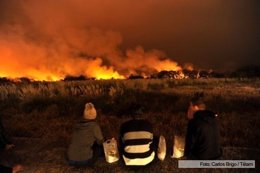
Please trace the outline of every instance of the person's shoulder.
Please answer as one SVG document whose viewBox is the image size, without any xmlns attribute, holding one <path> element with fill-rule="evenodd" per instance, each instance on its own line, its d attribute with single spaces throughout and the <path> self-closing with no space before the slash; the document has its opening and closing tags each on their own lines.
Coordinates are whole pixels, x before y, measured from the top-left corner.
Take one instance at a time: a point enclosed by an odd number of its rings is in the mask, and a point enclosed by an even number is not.
<svg viewBox="0 0 260 173">
<path fill-rule="evenodd" d="M 195 111 L 194 118 L 196 119 L 200 119 L 206 117 L 215 118 L 216 115 L 217 114 L 210 110 L 200 110 L 196 112 Z"/>
<path fill-rule="evenodd" d="M 94 120 L 90 120 L 80 119 L 76 124 L 77 127 L 83 127 L 94 126 L 98 126 L 98 123 Z"/>
<path fill-rule="evenodd" d="M 130 120 L 124 123 L 125 124 L 149 124 L 150 125 L 151 124 L 148 120 L 144 119 L 133 119 L 131 120 Z"/>
<path fill-rule="evenodd" d="M 99 123 L 97 121 L 93 120 L 91 121 L 89 121 L 88 124 L 96 127 L 100 127 Z"/>
</svg>

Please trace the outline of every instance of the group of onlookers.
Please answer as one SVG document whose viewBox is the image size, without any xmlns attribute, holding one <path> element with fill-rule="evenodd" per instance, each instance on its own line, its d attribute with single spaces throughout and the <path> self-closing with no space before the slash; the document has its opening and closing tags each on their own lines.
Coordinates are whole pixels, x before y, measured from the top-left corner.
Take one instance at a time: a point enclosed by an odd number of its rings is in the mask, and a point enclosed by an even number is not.
<svg viewBox="0 0 260 173">
<path fill-rule="evenodd" d="M 196 95 L 191 99 L 187 114 L 189 120 L 185 142 L 184 158 L 190 160 L 200 160 L 219 159 L 222 154 L 220 143 L 220 137 L 218 125 L 216 120 L 217 116 L 214 112 L 207 110 L 202 96 Z M 159 138 L 154 135 L 152 124 L 147 120 L 143 118 L 143 109 L 141 105 L 136 103 L 131 105 L 130 110 L 130 114 L 132 118 L 121 125 L 119 135 L 119 153 L 126 166 L 144 166 L 152 163 L 156 158 L 156 152 L 158 148 Z M 94 162 L 100 157 L 104 155 L 103 145 L 104 139 L 101 128 L 96 121 L 97 113 L 93 103 L 87 103 L 84 110 L 83 117 L 76 123 L 67 152 L 67 159 L 69 164 L 75 166 L 93 166 Z M 8 150 L 14 147 L 6 138 L 2 124 L 0 124 L 0 147 L 4 150 Z M 11 168 L 0 165 L 0 173 L 14 173 L 22 170 L 22 165 L 16 165 Z"/>
<path fill-rule="evenodd" d="M 198 94 L 191 99 L 187 114 L 187 118 L 189 119 L 185 141 L 184 158 L 191 160 L 200 160 L 219 159 L 222 154 L 220 143 L 220 137 L 218 125 L 216 120 L 217 116 L 213 111 L 207 110 L 202 95 Z M 119 136 L 119 151 L 126 166 L 144 166 L 153 162 L 156 158 L 156 152 L 158 149 L 159 138 L 154 135 L 152 124 L 147 120 L 143 118 L 142 105 L 134 103 L 130 107 L 130 114 L 132 118 L 121 125 Z M 95 120 L 97 114 L 94 105 L 91 103 L 87 103 L 85 107 L 83 119 L 77 123 L 74 131 L 68 151 L 68 159 L 70 164 L 75 166 L 82 165 L 93 165 L 94 161 L 100 156 L 102 156 L 103 150 L 102 144 L 104 140 L 100 127 Z"/>
</svg>

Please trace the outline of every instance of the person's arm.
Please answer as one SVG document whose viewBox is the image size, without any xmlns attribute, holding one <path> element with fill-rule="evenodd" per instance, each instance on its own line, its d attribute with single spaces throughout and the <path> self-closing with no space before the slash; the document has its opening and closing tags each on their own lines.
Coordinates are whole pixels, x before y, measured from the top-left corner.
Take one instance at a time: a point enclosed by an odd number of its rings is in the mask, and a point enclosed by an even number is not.
<svg viewBox="0 0 260 173">
<path fill-rule="evenodd" d="M 98 145 L 103 145 L 101 144 L 105 141 L 104 140 L 101 129 L 99 125 L 96 125 L 94 130 L 94 134 L 96 141 Z"/>
<path fill-rule="evenodd" d="M 124 124 L 122 124 L 120 128 L 119 137 L 119 149 L 120 153 L 123 153 L 124 149 L 123 134 L 124 136 Z"/>
<path fill-rule="evenodd" d="M 192 149 L 194 145 L 195 141 L 195 133 L 194 135 L 195 131 L 193 130 L 195 130 L 193 126 L 194 126 L 194 124 L 193 120 L 190 120 L 188 124 L 188 126 L 186 136 L 185 143 L 184 156 L 189 157 L 191 155 Z"/>
<path fill-rule="evenodd" d="M 0 166 L 0 172 L 3 173 L 12 173 L 13 169 L 12 171 L 12 168 L 1 165 Z"/>
</svg>

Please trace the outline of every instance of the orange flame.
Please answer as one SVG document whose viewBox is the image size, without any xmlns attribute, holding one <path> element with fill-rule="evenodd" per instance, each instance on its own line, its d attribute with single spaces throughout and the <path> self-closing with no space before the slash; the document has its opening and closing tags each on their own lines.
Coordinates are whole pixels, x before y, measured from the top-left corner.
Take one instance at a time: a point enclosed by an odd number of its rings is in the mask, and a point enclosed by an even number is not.
<svg viewBox="0 0 260 173">
<path fill-rule="evenodd" d="M 99 26 L 103 28 L 109 28 L 113 25 L 113 20 L 107 20 L 106 16 L 111 17 L 107 13 L 106 8 L 99 8 L 99 12 L 96 11 L 100 4 L 104 5 L 103 1 L 90 3 L 86 6 L 82 0 L 67 0 L 62 5 L 57 1 L 23 1 L 13 8 L 9 7 L 7 3 L 3 3 L 8 7 L 3 6 L 3 16 L 1 16 L 0 33 L 0 77 L 18 78 L 25 77 L 42 81 L 55 81 L 63 79 L 66 76 L 76 76 L 83 75 L 89 78 L 104 79 L 123 79 L 132 74 L 147 76 L 163 70 L 174 71 L 183 70 L 178 64 L 166 56 L 162 51 L 156 50 L 145 50 L 140 45 L 133 49 L 127 49 L 125 53 L 120 49 L 123 39 L 120 33 L 113 31 L 99 29 L 91 26 Z M 106 3 L 111 7 L 115 4 Z M 106 25 L 99 25 L 99 21 Z M 120 7 L 116 3 L 115 8 Z M 140 12 L 144 13 L 142 7 Z M 11 5 L 16 3 L 10 3 Z"/>
<path fill-rule="evenodd" d="M 84 40 L 82 41 L 76 40 L 80 36 L 71 34 L 67 37 L 70 39 L 71 45 L 64 41 L 62 36 L 50 46 L 43 43 L 39 44 L 32 40 L 28 41 L 20 34 L 8 35 L 0 38 L 0 56 L 1 60 L 0 67 L 0 77 L 16 78 L 25 77 L 35 80 L 44 81 L 55 81 L 63 79 L 68 75 L 74 76 L 83 75 L 87 77 L 93 77 L 97 79 L 123 79 L 132 74 L 141 74 L 144 76 L 148 76 L 156 71 L 169 70 L 178 71 L 182 69 L 176 62 L 166 58 L 163 52 L 156 50 L 144 51 L 144 49 L 140 46 L 135 49 L 127 50 L 126 55 L 125 55 L 118 49 L 119 39 L 117 34 L 105 33 L 101 31 L 90 31 L 89 33 L 88 39 L 92 40 L 87 47 L 84 47 Z M 106 48 L 107 44 L 113 44 Z"/>
<path fill-rule="evenodd" d="M 30 79 L 41 81 L 55 81 L 62 80 L 67 74 L 76 75 L 82 74 L 88 77 L 93 77 L 97 79 L 112 79 L 110 78 L 118 79 L 122 79 L 126 78 L 122 75 L 115 71 L 113 67 L 109 67 L 102 65 L 102 60 L 99 58 L 91 59 L 91 60 L 80 58 L 68 59 L 70 58 L 58 58 L 59 61 L 53 61 L 53 65 L 48 62 L 41 61 L 35 62 L 34 61 L 32 56 L 24 57 L 18 54 L 20 52 L 14 52 L 8 47 L 0 46 L 0 55 L 1 59 L 0 70 L 0 77 L 17 78 L 26 77 Z"/>
</svg>

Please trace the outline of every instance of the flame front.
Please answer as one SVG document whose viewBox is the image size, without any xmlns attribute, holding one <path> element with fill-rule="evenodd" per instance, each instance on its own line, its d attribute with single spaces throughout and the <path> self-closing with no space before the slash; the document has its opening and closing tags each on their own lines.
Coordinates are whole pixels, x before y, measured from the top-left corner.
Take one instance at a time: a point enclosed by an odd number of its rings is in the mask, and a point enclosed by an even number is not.
<svg viewBox="0 0 260 173">
<path fill-rule="evenodd" d="M 112 31 L 106 31 L 96 28 L 86 28 L 80 20 L 74 23 L 74 20 L 57 20 L 58 24 L 48 23 L 49 20 L 40 20 L 44 23 L 39 22 L 38 17 L 44 18 L 40 12 L 36 14 L 40 16 L 31 16 L 34 22 L 33 25 L 10 25 L 0 28 L 0 77 L 18 78 L 25 77 L 36 80 L 45 81 L 55 81 L 63 79 L 66 75 L 73 76 L 83 75 L 89 78 L 104 79 L 123 79 L 132 74 L 136 74 L 148 76 L 155 72 L 163 70 L 172 70 L 177 71 L 182 69 L 175 61 L 169 59 L 162 51 L 156 50 L 144 50 L 140 45 L 133 49 L 127 49 L 125 53 L 120 48 L 123 39 L 120 33 Z"/>
<path fill-rule="evenodd" d="M 25 77 L 37 80 L 54 81 L 63 79 L 66 76 L 76 76 L 83 75 L 89 78 L 104 79 L 123 79 L 127 77 L 131 74 L 141 74 L 145 76 L 149 76 L 149 74 L 163 70 L 181 70 L 180 66 L 175 62 L 169 59 L 163 52 L 156 50 L 145 50 L 140 46 L 126 50 L 126 53 L 120 49 L 123 39 L 120 33 L 108 29 L 104 30 L 99 29 L 88 23 L 89 20 L 88 15 L 82 15 L 88 12 L 85 3 L 84 5 L 74 0 L 69 0 L 60 5 L 59 1 L 24 1 L 20 5 L 12 15 L 6 14 L 9 18 L 5 21 L 1 20 L 0 29 L 0 77 L 5 77 L 14 78 Z"/>
<path fill-rule="evenodd" d="M 75 57 L 66 57 L 66 54 L 62 53 L 63 56 L 57 56 L 57 55 L 50 57 L 47 56 L 48 51 L 45 50 L 45 48 L 37 47 L 30 45 L 26 45 L 22 42 L 12 42 L 10 43 L 6 41 L 0 40 L 0 55 L 1 59 L 0 68 L 0 77 L 17 78 L 26 77 L 30 79 L 42 81 L 56 81 L 61 80 L 67 75 L 84 75 L 88 77 L 92 77 L 98 79 L 124 79 L 124 76 L 115 71 L 113 67 L 109 67 L 102 64 L 102 58 L 91 58 L 91 59 Z"/>
<path fill-rule="evenodd" d="M 41 63 L 30 66 L 23 62 L 15 61 L 12 54 L 4 54 L 0 57 L 4 57 L 2 62 L 0 65 L 0 77 L 17 78 L 26 77 L 30 79 L 41 81 L 56 81 L 64 79 L 65 76 L 69 74 L 72 75 L 83 75 L 94 78 L 99 79 L 124 79 L 125 77 L 121 75 L 111 67 L 101 66 L 102 60 L 98 58 L 92 60 L 76 59 L 72 61 L 62 57 L 61 61 L 57 63 L 53 62 L 54 64 L 48 68 L 48 64 L 41 64 Z M 53 66 L 57 66 L 57 68 L 53 68 Z M 0 51 L 2 50 L 0 47 Z"/>
<path fill-rule="evenodd" d="M 178 63 L 172 61 L 168 59 L 164 60 L 160 60 L 157 56 L 148 56 L 144 55 L 132 56 L 127 56 L 123 58 L 118 58 L 116 63 L 112 66 L 103 65 L 103 60 L 100 58 L 86 58 L 76 57 L 70 58 L 65 56 L 61 57 L 53 56 L 51 59 L 45 56 L 46 53 L 42 52 L 43 50 L 36 52 L 33 46 L 28 52 L 26 50 L 14 49 L 11 47 L 5 47 L 3 43 L 0 49 L 0 55 L 2 62 L 0 65 L 0 77 L 16 78 L 25 77 L 35 80 L 44 81 L 56 81 L 61 80 L 67 75 L 71 75 L 75 76 L 80 75 L 84 75 L 88 77 L 92 77 L 98 79 L 124 79 L 127 75 L 140 73 L 144 76 L 148 76 L 150 74 L 155 71 L 168 70 L 178 71 L 182 68 L 176 64 Z M 119 69 L 123 73 L 119 73 L 115 68 Z"/>
</svg>

